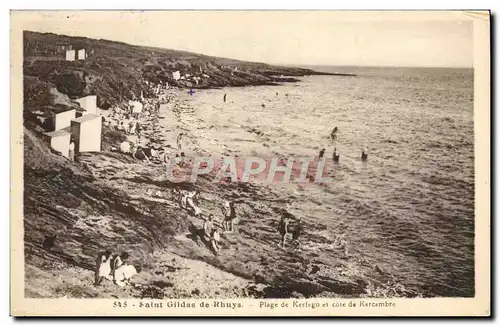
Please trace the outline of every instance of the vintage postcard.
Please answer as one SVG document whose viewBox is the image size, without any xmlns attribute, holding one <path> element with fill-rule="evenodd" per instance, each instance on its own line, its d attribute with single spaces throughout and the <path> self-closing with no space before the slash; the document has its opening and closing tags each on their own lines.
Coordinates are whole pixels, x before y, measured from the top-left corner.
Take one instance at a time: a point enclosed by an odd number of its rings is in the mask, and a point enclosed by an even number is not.
<svg viewBox="0 0 500 326">
<path fill-rule="evenodd" d="M 478 11 L 157 11 L 11 11 L 11 315 L 18 316 L 490 316 L 490 12 Z"/>
</svg>

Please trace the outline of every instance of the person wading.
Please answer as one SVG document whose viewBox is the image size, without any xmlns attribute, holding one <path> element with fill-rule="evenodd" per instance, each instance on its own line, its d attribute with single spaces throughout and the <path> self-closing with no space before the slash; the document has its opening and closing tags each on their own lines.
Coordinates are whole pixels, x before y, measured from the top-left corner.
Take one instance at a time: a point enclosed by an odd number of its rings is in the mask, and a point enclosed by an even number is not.
<svg viewBox="0 0 500 326">
<path fill-rule="evenodd" d="M 367 151 L 366 147 L 364 150 L 363 148 L 361 155 L 361 159 L 362 161 L 366 161 L 368 157 Z"/>
<path fill-rule="evenodd" d="M 320 150 L 319 155 L 320 160 L 324 155 L 325 151 L 325 148 L 321 149 L 323 150 Z"/>
<path fill-rule="evenodd" d="M 334 162 L 339 162 L 339 160 L 340 154 L 338 154 L 336 148 L 334 148 L 333 156 L 332 157 Z"/>
</svg>

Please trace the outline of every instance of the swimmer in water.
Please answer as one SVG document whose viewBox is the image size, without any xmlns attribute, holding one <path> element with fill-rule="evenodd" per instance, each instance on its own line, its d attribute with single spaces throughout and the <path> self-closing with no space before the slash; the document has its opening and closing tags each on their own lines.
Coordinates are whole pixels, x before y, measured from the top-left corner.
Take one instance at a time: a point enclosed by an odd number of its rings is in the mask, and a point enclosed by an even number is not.
<svg viewBox="0 0 500 326">
<path fill-rule="evenodd" d="M 339 160 L 340 154 L 338 154 L 336 148 L 334 148 L 333 156 L 332 157 L 334 162 L 339 162 Z"/>
<path fill-rule="evenodd" d="M 362 150 L 361 159 L 362 161 L 366 161 L 368 157 L 367 150 L 366 148 Z"/>
</svg>

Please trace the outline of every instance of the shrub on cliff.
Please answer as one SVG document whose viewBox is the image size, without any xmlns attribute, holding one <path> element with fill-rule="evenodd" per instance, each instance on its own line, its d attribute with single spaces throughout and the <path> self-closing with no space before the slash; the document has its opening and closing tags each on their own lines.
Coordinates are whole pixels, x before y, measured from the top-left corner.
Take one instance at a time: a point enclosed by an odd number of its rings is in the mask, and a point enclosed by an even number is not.
<svg viewBox="0 0 500 326">
<path fill-rule="evenodd" d="M 78 75 L 74 73 L 64 73 L 55 77 L 55 83 L 58 91 L 71 97 L 75 97 L 83 95 L 86 84 L 84 79 Z"/>
</svg>

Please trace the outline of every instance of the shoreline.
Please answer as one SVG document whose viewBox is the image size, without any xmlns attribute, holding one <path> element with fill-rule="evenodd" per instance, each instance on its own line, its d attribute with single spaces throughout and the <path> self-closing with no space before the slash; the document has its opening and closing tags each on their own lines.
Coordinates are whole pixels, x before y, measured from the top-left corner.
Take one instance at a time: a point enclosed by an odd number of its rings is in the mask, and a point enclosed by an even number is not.
<svg viewBox="0 0 500 326">
<path fill-rule="evenodd" d="M 87 273 L 80 270 L 77 284 L 79 296 L 105 295 L 112 296 L 123 295 L 123 291 L 112 284 L 102 293 L 89 282 L 85 283 L 91 275 L 93 255 L 109 247 L 117 252 L 123 250 L 130 251 L 133 261 L 145 266 L 134 282 L 158 297 L 172 295 L 171 286 L 157 285 L 155 265 L 165 263 L 160 253 L 169 251 L 172 256 L 204 263 L 222 288 L 227 287 L 228 272 L 239 290 L 218 290 L 222 297 L 241 296 L 266 298 L 293 297 L 384 297 L 393 291 L 393 296 L 418 295 L 409 290 L 397 288 L 383 271 L 376 271 L 356 254 L 345 254 L 344 249 L 336 244 L 337 239 L 326 239 L 321 233 L 325 226 L 315 221 L 305 220 L 307 230 L 302 251 L 294 251 L 290 248 L 282 249 L 277 246 L 279 237 L 276 227 L 285 204 L 298 198 L 285 190 L 251 183 L 215 184 L 202 177 L 195 183 L 187 186 L 201 191 L 201 207 L 205 214 L 212 213 L 219 219 L 221 203 L 228 198 L 236 200 L 239 220 L 234 234 L 222 234 L 222 249 L 217 257 L 202 243 L 192 239 L 204 222 L 181 208 L 172 199 L 170 191 L 178 185 L 165 180 L 164 166 L 160 164 L 148 164 L 121 153 L 109 151 L 111 145 L 117 146 L 108 142 L 101 153 L 79 155 L 77 166 L 69 166 L 83 177 L 82 186 L 77 179 L 73 187 L 82 187 L 83 196 L 76 199 L 82 203 L 71 208 L 56 205 L 56 215 L 61 214 L 67 218 L 66 231 L 60 242 L 64 243 L 62 252 L 47 261 L 57 262 L 59 257 L 66 257 L 65 269 L 87 269 Z M 178 89 L 172 89 L 169 102 L 163 106 L 158 116 L 149 116 L 145 121 L 144 135 L 165 147 L 174 147 L 175 137 L 169 137 L 169 132 L 176 134 L 180 129 L 190 133 L 196 126 L 184 121 L 186 113 L 195 109 L 177 96 Z M 200 280 L 195 266 L 184 270 L 181 276 L 168 271 L 163 275 L 170 283 L 185 282 L 196 284 L 198 290 L 184 298 L 204 296 L 202 289 L 207 280 Z M 38 261 L 39 253 L 34 243 L 27 243 L 28 253 L 27 264 L 49 284 L 55 282 L 35 268 L 42 269 L 46 260 Z M 74 247 L 75 238 L 91 242 L 93 238 L 100 239 L 95 249 Z M 27 274 L 27 286 L 36 294 L 37 283 Z M 28 228 L 28 239 L 41 232 L 39 226 L 37 232 Z M 193 154 L 204 150 L 191 143 Z M 135 297 L 139 293 L 132 291 L 127 294 Z M 26 194 L 31 197 L 31 183 Z M 61 163 L 68 169 L 68 162 Z M 28 202 L 28 211 L 33 206 Z M 55 289 L 62 284 L 54 284 Z"/>
</svg>

